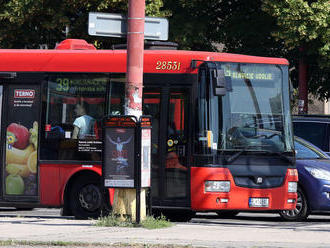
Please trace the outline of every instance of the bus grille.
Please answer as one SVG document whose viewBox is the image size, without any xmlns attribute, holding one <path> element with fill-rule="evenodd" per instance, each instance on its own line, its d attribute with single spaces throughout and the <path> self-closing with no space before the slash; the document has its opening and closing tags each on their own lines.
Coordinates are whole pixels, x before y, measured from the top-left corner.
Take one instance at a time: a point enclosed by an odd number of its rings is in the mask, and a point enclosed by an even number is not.
<svg viewBox="0 0 330 248">
<path fill-rule="evenodd" d="M 272 188 L 279 187 L 283 184 L 284 178 L 283 176 L 235 176 L 234 179 L 236 185 L 241 187 L 252 188 Z"/>
</svg>

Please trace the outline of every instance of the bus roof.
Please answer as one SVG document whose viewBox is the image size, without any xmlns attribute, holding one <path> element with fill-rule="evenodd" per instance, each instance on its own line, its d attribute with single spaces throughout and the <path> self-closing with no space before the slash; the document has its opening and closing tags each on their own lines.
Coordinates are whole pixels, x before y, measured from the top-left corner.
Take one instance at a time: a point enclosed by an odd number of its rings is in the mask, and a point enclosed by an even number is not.
<svg viewBox="0 0 330 248">
<path fill-rule="evenodd" d="M 126 50 L 49 50 L 27 49 L 0 49 L 0 71 L 11 72 L 103 72 L 126 72 Z M 144 50 L 144 72 L 149 73 L 197 73 L 197 69 L 191 66 L 192 60 L 201 61 L 238 62 L 245 63 L 256 63 L 267 64 L 288 65 L 288 60 L 281 58 L 273 58 L 223 53 L 207 52 L 172 50 Z"/>
</svg>

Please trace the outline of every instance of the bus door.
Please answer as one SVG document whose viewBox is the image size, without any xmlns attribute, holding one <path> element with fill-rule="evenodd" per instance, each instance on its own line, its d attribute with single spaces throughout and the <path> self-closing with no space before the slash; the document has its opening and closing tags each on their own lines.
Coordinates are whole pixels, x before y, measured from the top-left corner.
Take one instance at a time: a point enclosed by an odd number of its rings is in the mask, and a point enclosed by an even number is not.
<svg viewBox="0 0 330 248">
<path fill-rule="evenodd" d="M 2 98 L 3 102 L 1 137 L 2 150 L 1 165 L 1 196 L 5 201 L 20 202 L 34 202 L 38 201 L 38 152 L 37 154 L 40 113 L 40 84 L 36 84 L 36 80 L 33 84 L 16 78 L 7 81 L 4 87 L 0 87 L 0 91 L 4 93 Z"/>
<path fill-rule="evenodd" d="M 153 116 L 152 125 L 152 172 L 151 191 L 154 206 L 169 206 L 184 207 L 189 206 L 189 196 L 190 182 L 188 160 L 189 144 L 188 140 L 189 126 L 189 115 L 188 111 L 190 90 L 187 88 L 175 88 L 164 87 L 160 88 L 144 88 L 143 107 L 144 114 L 149 114 Z"/>
</svg>

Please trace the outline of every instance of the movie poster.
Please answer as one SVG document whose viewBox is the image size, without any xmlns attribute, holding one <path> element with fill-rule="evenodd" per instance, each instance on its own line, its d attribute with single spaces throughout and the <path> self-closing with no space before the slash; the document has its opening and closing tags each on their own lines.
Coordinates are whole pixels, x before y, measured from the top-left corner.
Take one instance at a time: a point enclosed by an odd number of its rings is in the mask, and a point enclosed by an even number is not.
<svg viewBox="0 0 330 248">
<path fill-rule="evenodd" d="M 135 188 L 134 179 L 135 159 L 134 155 L 135 143 L 135 128 L 120 128 L 110 127 L 105 130 L 104 159 L 103 172 L 105 187 L 114 187 Z"/>
<path fill-rule="evenodd" d="M 7 110 L 6 147 L 5 170 L 3 174 L 5 179 L 5 195 L 26 196 L 37 196 L 38 183 L 37 179 L 38 167 L 38 157 L 37 153 L 38 143 L 38 126 L 40 111 L 40 90 L 38 85 L 17 85 L 8 87 L 8 106 Z"/>
</svg>

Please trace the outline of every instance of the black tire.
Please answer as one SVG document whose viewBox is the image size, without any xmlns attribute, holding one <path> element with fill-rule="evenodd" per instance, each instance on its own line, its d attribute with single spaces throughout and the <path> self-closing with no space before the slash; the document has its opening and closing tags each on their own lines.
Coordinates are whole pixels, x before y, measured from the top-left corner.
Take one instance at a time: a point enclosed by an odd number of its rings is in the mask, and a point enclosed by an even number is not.
<svg viewBox="0 0 330 248">
<path fill-rule="evenodd" d="M 219 210 L 221 211 L 216 211 L 217 215 L 221 218 L 230 218 L 234 217 L 239 214 L 239 211 L 233 210 Z"/>
<path fill-rule="evenodd" d="M 298 187 L 297 194 L 297 199 L 296 208 L 293 210 L 286 210 L 280 211 L 280 215 L 284 220 L 289 221 L 302 221 L 306 219 L 310 213 L 309 207 L 308 204 L 307 199 L 304 193 L 300 187 Z"/>
<path fill-rule="evenodd" d="M 63 216 L 71 216 L 73 215 L 71 210 L 69 206 L 63 206 L 60 211 L 60 215 Z"/>
<path fill-rule="evenodd" d="M 72 213 L 76 219 L 94 219 L 99 217 L 108 215 L 110 211 L 110 204 L 108 194 L 108 192 L 103 192 L 100 182 L 100 178 L 95 176 L 83 176 L 76 179 L 73 183 L 70 192 L 69 202 Z"/>
<path fill-rule="evenodd" d="M 166 218 L 167 219 L 173 222 L 188 222 L 194 217 L 196 213 L 194 211 L 188 210 L 161 210 L 161 214 L 165 216 Z"/>
</svg>

